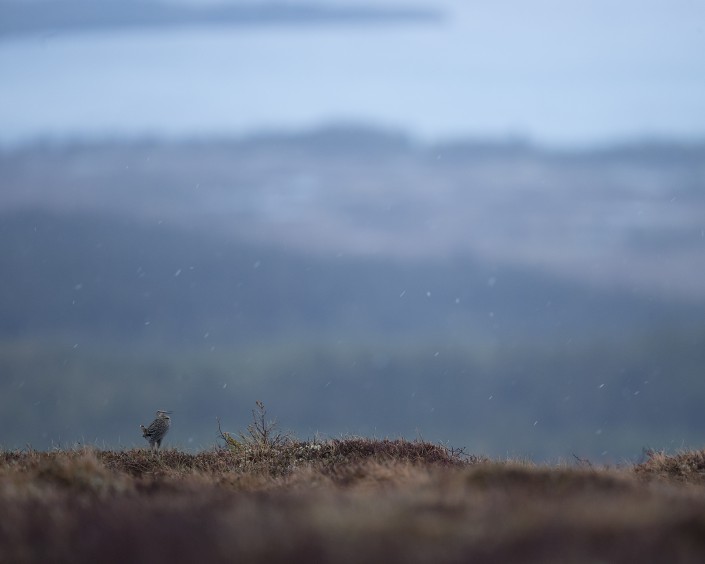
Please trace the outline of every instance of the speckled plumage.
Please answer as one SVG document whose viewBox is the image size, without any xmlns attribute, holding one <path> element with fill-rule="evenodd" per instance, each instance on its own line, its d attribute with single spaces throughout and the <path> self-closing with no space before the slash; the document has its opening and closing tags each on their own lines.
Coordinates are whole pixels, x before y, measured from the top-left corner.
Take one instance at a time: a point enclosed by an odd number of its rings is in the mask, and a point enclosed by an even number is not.
<svg viewBox="0 0 705 564">
<path fill-rule="evenodd" d="M 167 433 L 170 427 L 171 422 L 168 411 L 159 410 L 156 412 L 157 418 L 147 427 L 140 425 L 144 437 L 149 441 L 150 447 L 157 449 L 161 447 L 161 443 L 164 437 Z"/>
</svg>

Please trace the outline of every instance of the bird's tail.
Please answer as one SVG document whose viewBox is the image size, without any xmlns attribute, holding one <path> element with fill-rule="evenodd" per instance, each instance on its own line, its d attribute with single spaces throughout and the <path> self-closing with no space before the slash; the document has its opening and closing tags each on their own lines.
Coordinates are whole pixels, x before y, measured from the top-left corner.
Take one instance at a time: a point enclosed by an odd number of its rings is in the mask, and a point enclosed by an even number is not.
<svg viewBox="0 0 705 564">
<path fill-rule="evenodd" d="M 140 429 L 142 430 L 143 434 L 143 436 L 146 436 L 147 434 L 147 430 L 145 426 L 144 425 L 140 425 Z"/>
</svg>

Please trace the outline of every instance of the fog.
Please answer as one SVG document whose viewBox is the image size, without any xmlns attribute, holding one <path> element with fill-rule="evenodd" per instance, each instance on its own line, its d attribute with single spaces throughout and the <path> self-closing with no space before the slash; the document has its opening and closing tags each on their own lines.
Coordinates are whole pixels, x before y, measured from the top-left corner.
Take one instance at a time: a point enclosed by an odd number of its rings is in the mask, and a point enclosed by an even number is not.
<svg viewBox="0 0 705 564">
<path fill-rule="evenodd" d="M 240 2 L 107 4 L 98 11 L 74 0 L 29 3 L 1 2 L 0 87 L 0 447 L 95 445 L 107 448 L 142 446 L 139 423 L 148 423 L 157 409 L 174 410 L 168 445 L 197 450 L 218 443 L 217 416 L 229 431 L 245 428 L 256 399 L 300 438 L 348 435 L 422 437 L 480 454 L 548 459 L 587 457 L 600 462 L 640 458 L 643 448 L 670 449 L 700 446 L 705 350 L 705 101 L 703 10 L 691 4 L 579 3 L 569 9 L 550 1 L 535 3 L 530 14 L 521 3 L 503 2 L 488 7 L 450 1 L 431 5 L 253 4 Z"/>
</svg>

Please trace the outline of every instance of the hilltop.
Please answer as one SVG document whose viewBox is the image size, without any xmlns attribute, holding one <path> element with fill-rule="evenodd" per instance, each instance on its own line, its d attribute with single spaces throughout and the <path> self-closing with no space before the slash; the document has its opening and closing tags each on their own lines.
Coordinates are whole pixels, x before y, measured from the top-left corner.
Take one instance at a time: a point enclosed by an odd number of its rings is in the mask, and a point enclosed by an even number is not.
<svg viewBox="0 0 705 564">
<path fill-rule="evenodd" d="M 515 460 L 490 460 L 421 441 L 348 439 L 302 442 L 292 439 L 269 445 L 232 441 L 227 446 L 193 454 L 171 449 L 155 454 L 145 450 L 103 451 L 87 448 L 50 452 L 0 451 L 0 561 L 122 562 L 148 560 L 154 564 L 177 561 L 318 562 L 569 562 L 697 562 L 705 558 L 705 451 L 686 452 L 673 456 L 653 452 L 643 464 L 615 468 L 595 467 L 583 459 L 574 464 L 537 465 Z"/>
</svg>

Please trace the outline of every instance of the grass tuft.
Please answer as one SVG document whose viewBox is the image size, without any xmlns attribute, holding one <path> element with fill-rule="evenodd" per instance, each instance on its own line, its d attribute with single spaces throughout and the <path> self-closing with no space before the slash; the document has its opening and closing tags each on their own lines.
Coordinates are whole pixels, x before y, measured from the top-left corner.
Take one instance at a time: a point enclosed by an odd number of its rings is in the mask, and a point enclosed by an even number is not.
<svg viewBox="0 0 705 564">
<path fill-rule="evenodd" d="M 645 478 L 653 478 L 690 484 L 705 485 L 705 450 L 681 452 L 675 455 L 670 455 L 657 451 L 646 451 L 647 460 L 634 468 L 634 472 L 638 475 Z"/>
</svg>

